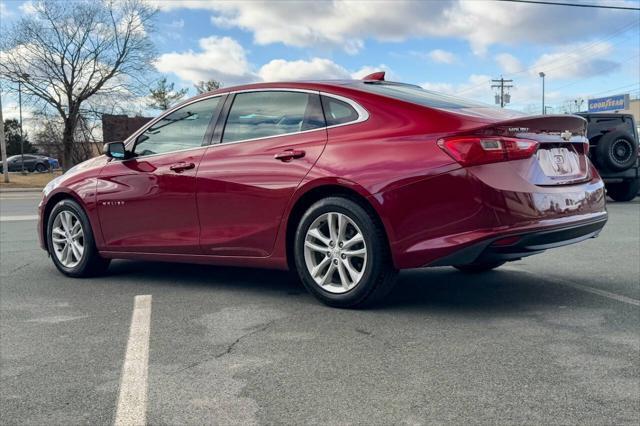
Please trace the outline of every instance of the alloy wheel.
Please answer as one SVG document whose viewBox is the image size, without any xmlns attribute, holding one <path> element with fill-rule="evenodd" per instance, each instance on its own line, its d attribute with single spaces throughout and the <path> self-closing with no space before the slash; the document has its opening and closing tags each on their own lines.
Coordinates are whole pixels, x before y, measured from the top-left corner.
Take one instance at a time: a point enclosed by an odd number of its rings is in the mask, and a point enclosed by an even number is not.
<svg viewBox="0 0 640 426">
<path fill-rule="evenodd" d="M 345 214 L 334 212 L 329 212 L 321 215 L 312 223 L 306 233 L 304 245 L 304 256 L 306 266 L 312 278 L 322 289 L 332 293 L 346 293 L 358 285 L 365 271 L 367 259 L 367 247 L 362 232 L 353 220 Z"/>
<path fill-rule="evenodd" d="M 63 210 L 55 217 L 52 228 L 51 236 L 55 256 L 62 265 L 67 268 L 72 268 L 78 265 L 81 261 L 83 257 L 85 249 L 84 240 L 84 233 L 81 221 L 75 213 L 67 210 Z"/>
</svg>

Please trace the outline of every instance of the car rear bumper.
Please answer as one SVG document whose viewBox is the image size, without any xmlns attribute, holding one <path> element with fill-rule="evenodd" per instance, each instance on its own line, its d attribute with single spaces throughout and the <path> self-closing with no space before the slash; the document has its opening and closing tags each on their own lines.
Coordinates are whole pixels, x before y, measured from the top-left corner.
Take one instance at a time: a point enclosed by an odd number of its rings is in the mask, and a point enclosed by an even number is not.
<svg viewBox="0 0 640 426">
<path fill-rule="evenodd" d="M 547 249 L 577 242 L 596 236 L 607 220 L 604 185 L 594 169 L 589 181 L 570 185 L 546 186 L 534 185 L 509 170 L 510 164 L 506 162 L 483 168 L 459 169 L 376 195 L 389 238 L 394 264 L 399 269 L 466 263 L 484 259 L 511 260 L 538 253 Z M 522 236 L 512 246 L 496 247 L 491 245 L 497 240 L 516 235 Z"/>
<path fill-rule="evenodd" d="M 593 217 L 582 222 L 550 229 L 546 228 L 521 232 L 516 231 L 488 238 L 457 251 L 425 266 L 441 266 L 467 264 L 478 262 L 488 262 L 509 261 L 540 253 L 548 249 L 559 247 L 576 243 L 598 236 L 607 221 L 607 213 Z M 503 241 L 508 242 L 503 245 Z"/>
</svg>

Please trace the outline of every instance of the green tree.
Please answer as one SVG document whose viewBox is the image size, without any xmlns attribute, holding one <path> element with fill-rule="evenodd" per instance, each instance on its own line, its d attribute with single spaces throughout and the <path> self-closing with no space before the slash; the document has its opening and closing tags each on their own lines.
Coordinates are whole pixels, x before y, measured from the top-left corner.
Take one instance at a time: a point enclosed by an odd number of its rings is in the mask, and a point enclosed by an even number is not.
<svg viewBox="0 0 640 426">
<path fill-rule="evenodd" d="M 166 77 L 163 77 L 157 82 L 155 87 L 150 88 L 150 94 L 149 96 L 150 100 L 148 104 L 150 108 L 162 110 L 166 110 L 179 101 L 187 94 L 188 90 L 187 88 L 174 91 L 174 83 L 168 83 Z"/>
<path fill-rule="evenodd" d="M 198 94 L 200 94 L 216 90 L 222 87 L 222 83 L 218 81 L 214 80 L 209 80 L 207 81 L 200 81 L 194 85 L 195 88 Z"/>
<path fill-rule="evenodd" d="M 6 146 L 7 156 L 17 155 L 21 154 L 20 137 L 20 125 L 18 119 L 6 119 L 4 122 L 4 129 L 6 141 Z M 24 152 L 25 154 L 37 152 L 36 148 L 29 142 L 27 132 L 24 132 Z"/>
</svg>

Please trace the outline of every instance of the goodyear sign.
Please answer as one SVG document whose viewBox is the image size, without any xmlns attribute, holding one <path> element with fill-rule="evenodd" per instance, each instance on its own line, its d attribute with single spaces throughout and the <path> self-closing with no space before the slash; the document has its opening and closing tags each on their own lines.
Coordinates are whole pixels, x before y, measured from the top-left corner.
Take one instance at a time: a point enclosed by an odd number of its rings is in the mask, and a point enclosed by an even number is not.
<svg viewBox="0 0 640 426">
<path fill-rule="evenodd" d="M 629 97 L 628 93 L 623 95 L 616 95 L 602 98 L 588 99 L 588 112 L 620 111 L 621 110 L 628 109 L 629 105 Z"/>
</svg>

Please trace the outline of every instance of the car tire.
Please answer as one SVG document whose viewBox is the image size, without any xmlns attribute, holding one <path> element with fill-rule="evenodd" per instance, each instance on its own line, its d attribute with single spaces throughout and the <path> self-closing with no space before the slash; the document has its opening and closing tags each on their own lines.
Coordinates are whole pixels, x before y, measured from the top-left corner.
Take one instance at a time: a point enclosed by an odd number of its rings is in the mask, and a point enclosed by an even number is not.
<svg viewBox="0 0 640 426">
<path fill-rule="evenodd" d="M 606 184 L 607 195 L 615 201 L 621 202 L 625 202 L 632 201 L 637 195 L 640 188 L 640 179 L 636 178 L 637 179 L 628 179 L 621 182 L 614 183 L 610 183 Z"/>
<path fill-rule="evenodd" d="M 56 203 L 49 215 L 47 223 L 47 247 L 54 264 L 60 272 L 71 277 L 86 277 L 99 275 L 105 272 L 111 260 L 103 258 L 98 253 L 89 219 L 79 204 L 72 200 L 66 199 Z"/>
<path fill-rule="evenodd" d="M 603 135 L 599 140 L 595 149 L 596 157 L 596 161 L 599 166 L 610 171 L 623 171 L 628 169 L 634 165 L 636 161 L 638 153 L 638 144 L 629 133 L 622 131 L 613 131 Z"/>
<path fill-rule="evenodd" d="M 458 265 L 452 265 L 457 269 L 465 273 L 480 273 L 495 269 L 505 264 L 505 261 L 497 261 L 495 262 L 475 262 L 470 264 Z"/>
<path fill-rule="evenodd" d="M 295 265 L 301 281 L 311 294 L 324 303 L 332 307 L 350 308 L 370 306 L 383 299 L 393 288 L 397 272 L 393 266 L 385 232 L 374 213 L 369 211 L 353 200 L 341 197 L 329 197 L 314 203 L 301 218 L 295 235 L 294 252 Z M 329 224 L 333 224 L 334 234 L 329 231 Z M 315 277 L 311 273 L 318 268 Z"/>
<path fill-rule="evenodd" d="M 37 165 L 36 163 L 35 169 L 37 172 L 42 173 L 46 171 L 47 169 L 47 168 L 44 164 L 40 163 L 38 163 Z"/>
</svg>

